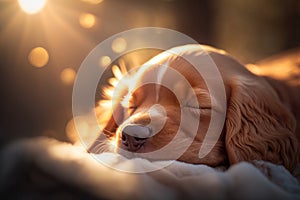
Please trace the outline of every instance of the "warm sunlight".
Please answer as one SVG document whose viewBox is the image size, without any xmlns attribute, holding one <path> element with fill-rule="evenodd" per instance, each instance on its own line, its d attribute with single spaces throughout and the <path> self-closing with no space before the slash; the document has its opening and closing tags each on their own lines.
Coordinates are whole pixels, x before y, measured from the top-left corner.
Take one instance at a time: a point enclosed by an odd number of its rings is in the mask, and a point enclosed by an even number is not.
<svg viewBox="0 0 300 200">
<path fill-rule="evenodd" d="M 83 2 L 91 4 L 98 4 L 104 1 L 102 0 L 82 0 Z"/>
<path fill-rule="evenodd" d="M 41 10 L 42 10 L 46 3 L 46 0 L 18 0 L 18 2 L 20 6 L 23 11 L 29 14 L 34 14 L 40 11 Z"/>
<path fill-rule="evenodd" d="M 47 64 L 49 59 L 49 55 L 46 49 L 45 49 L 41 47 L 37 47 L 33 49 L 29 52 L 28 59 L 31 65 L 32 65 L 39 68 L 43 67 Z"/>
</svg>

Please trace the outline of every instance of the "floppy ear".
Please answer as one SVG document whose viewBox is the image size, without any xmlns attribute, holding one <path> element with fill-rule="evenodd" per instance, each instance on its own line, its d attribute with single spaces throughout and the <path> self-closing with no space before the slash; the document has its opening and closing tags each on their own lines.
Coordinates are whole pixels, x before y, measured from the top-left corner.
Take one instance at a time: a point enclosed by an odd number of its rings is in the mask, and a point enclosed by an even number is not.
<svg viewBox="0 0 300 200">
<path fill-rule="evenodd" d="M 293 170 L 298 162 L 298 142 L 295 133 L 296 122 L 293 116 L 289 111 L 281 102 L 278 96 L 272 87 L 261 77 L 247 77 L 240 80 L 234 80 L 231 86 L 231 95 L 227 111 L 226 124 L 226 148 L 230 164 L 245 160 L 264 160 L 283 165 L 289 170 Z"/>
</svg>

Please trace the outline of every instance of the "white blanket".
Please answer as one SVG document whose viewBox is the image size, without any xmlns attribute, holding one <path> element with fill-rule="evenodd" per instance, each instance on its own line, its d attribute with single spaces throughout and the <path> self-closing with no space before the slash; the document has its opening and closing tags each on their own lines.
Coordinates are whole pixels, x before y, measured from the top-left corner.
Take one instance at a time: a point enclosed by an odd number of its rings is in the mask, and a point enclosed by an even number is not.
<svg viewBox="0 0 300 200">
<path fill-rule="evenodd" d="M 75 146 L 49 138 L 39 137 L 40 138 L 21 140 L 2 149 L 0 177 L 0 194 L 17 198 L 26 198 L 30 199 L 37 198 L 55 197 L 57 192 L 57 197 L 78 197 L 77 199 L 95 198 L 104 199 L 231 199 L 300 199 L 299 168 L 291 175 L 284 167 L 261 161 L 255 161 L 251 163 L 243 162 L 232 166 L 228 169 L 214 168 L 204 165 L 194 165 L 176 161 L 167 167 L 158 171 L 140 174 L 134 174 L 122 172 L 110 168 L 98 162 L 80 146 Z M 140 169 L 146 166 L 158 166 L 163 165 L 165 161 L 152 162 L 142 159 L 127 159 L 119 155 L 110 153 L 105 153 L 95 156 L 108 162 L 111 166 L 132 169 Z"/>
</svg>

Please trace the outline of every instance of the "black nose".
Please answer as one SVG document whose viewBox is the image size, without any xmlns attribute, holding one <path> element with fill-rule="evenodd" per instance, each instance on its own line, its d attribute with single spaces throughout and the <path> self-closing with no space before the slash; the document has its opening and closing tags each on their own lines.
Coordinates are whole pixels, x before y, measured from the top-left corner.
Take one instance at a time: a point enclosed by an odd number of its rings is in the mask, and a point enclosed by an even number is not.
<svg viewBox="0 0 300 200">
<path fill-rule="evenodd" d="M 125 146 L 125 149 L 129 151 L 134 151 L 132 152 L 139 150 L 146 141 L 147 138 L 141 138 L 135 137 L 123 132 L 122 135 L 122 144 L 124 148 Z"/>
<path fill-rule="evenodd" d="M 148 129 L 147 127 L 143 127 L 138 125 L 130 125 L 130 128 L 129 126 L 124 128 L 122 132 L 121 139 L 122 141 L 122 145 L 124 149 L 130 151 L 134 152 L 140 149 L 145 143 L 147 139 L 148 138 L 137 137 L 136 131 L 139 129 L 143 128 Z"/>
</svg>

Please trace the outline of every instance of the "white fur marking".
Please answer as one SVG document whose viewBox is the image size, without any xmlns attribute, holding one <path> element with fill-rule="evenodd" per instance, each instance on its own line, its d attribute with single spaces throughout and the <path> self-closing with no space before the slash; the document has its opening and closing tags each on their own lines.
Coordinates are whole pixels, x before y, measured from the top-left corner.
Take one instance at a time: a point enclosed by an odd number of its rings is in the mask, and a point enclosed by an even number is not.
<svg viewBox="0 0 300 200">
<path fill-rule="evenodd" d="M 162 80 L 167 70 L 169 62 L 167 62 L 162 65 L 161 66 L 159 70 L 157 75 L 156 88 L 156 102 L 158 102 L 159 98 L 159 94 Z"/>
</svg>

